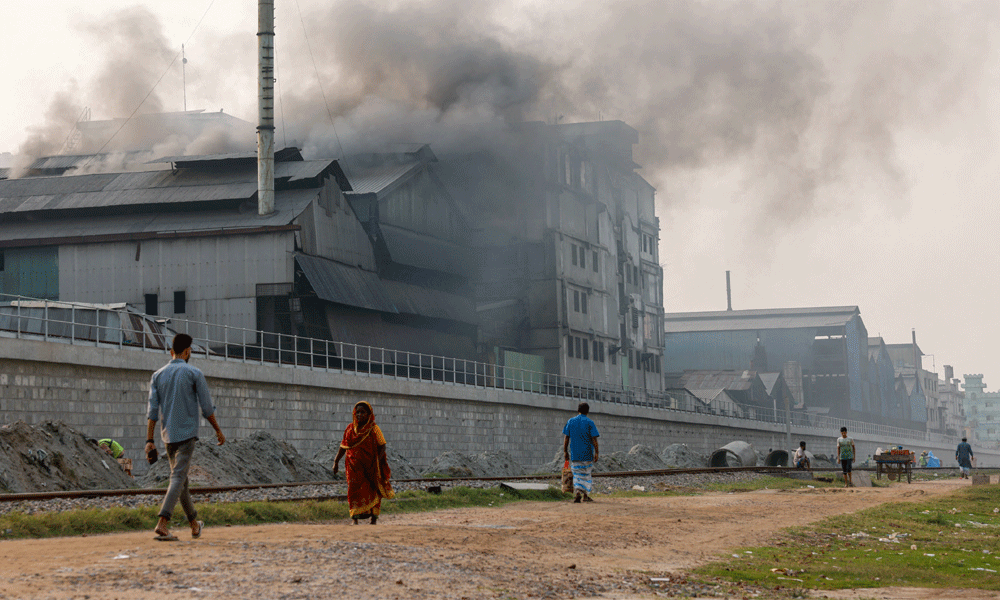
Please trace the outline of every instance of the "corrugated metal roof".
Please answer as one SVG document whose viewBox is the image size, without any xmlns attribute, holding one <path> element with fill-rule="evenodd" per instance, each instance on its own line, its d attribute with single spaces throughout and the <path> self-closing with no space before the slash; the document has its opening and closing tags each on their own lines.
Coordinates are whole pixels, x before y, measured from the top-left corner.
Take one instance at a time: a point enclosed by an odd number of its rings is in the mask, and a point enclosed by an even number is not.
<svg viewBox="0 0 1000 600">
<path fill-rule="evenodd" d="M 236 210 L 168 213 L 152 213 L 51 220 L 11 223 L 0 222 L 0 241 L 50 239 L 135 233 L 163 232 L 255 228 L 290 224 L 317 195 L 318 189 L 284 190 L 275 194 L 275 211 L 268 216 L 260 216 L 254 211 L 241 212 Z"/>
<path fill-rule="evenodd" d="M 468 260 L 470 255 L 469 250 L 447 241 L 383 223 L 379 225 L 393 262 L 429 270 L 440 271 L 465 276 L 469 270 Z"/>
<path fill-rule="evenodd" d="M 376 273 L 315 256 L 296 254 L 296 260 L 319 298 L 330 302 L 395 314 L 408 314 L 471 323 L 475 322 L 473 306 L 470 299 L 437 290 L 395 281 L 380 279 Z"/>
<path fill-rule="evenodd" d="M 297 253 L 294 257 L 319 298 L 335 303 L 388 313 L 399 314 L 387 293 L 376 273 L 322 258 Z"/>
<path fill-rule="evenodd" d="M 207 163 L 239 161 L 237 162 L 251 161 L 256 165 L 257 151 L 247 151 L 221 154 L 199 155 L 176 155 L 158 158 L 149 161 L 149 163 L 175 163 L 179 165 L 187 163 Z M 275 164 L 287 161 L 303 161 L 299 148 L 289 147 L 275 151 Z"/>
<path fill-rule="evenodd" d="M 738 390 L 742 391 L 751 389 L 757 376 L 756 371 L 687 371 L 680 378 L 681 386 L 688 389 L 713 389 L 717 388 L 731 390 Z"/>
<path fill-rule="evenodd" d="M 54 177 L 35 177 L 0 181 L 0 213 L 8 213 L 106 207 L 233 200 L 238 201 L 252 199 L 257 191 L 256 171 L 250 170 L 207 171 L 191 169 L 183 169 L 176 171 L 167 170 Z M 335 161 L 323 160 L 279 163 L 275 165 L 276 182 L 293 183 L 318 177 L 336 165 Z"/>
<path fill-rule="evenodd" d="M 731 331 L 765 329 L 784 329 L 810 327 L 837 327 L 846 325 L 852 319 L 860 315 L 858 306 L 844 306 L 842 307 L 829 307 L 720 311 L 681 313 L 668 313 L 664 315 L 665 329 L 666 333 L 675 333 L 705 331 Z"/>
<path fill-rule="evenodd" d="M 389 296 L 400 313 L 413 314 L 433 318 L 452 320 L 467 323 L 476 323 L 475 314 L 472 301 L 464 297 L 432 289 L 389 280 L 381 280 Z"/>
<path fill-rule="evenodd" d="M 390 161 L 377 166 L 366 167 L 357 165 L 353 163 L 349 165 L 347 177 L 352 187 L 352 193 L 360 194 L 365 193 L 385 193 L 396 187 L 403 180 L 422 166 L 420 162 L 410 162 L 398 163 Z"/>
</svg>

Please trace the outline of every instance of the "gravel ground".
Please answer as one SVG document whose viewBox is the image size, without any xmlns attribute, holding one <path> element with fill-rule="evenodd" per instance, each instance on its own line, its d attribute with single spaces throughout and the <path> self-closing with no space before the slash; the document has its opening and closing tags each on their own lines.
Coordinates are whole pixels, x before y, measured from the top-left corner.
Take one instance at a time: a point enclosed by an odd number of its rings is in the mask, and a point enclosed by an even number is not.
<svg viewBox="0 0 1000 600">
<path fill-rule="evenodd" d="M 681 488 L 697 488 L 716 483 L 734 483 L 750 481 L 762 476 L 756 473 L 739 472 L 735 473 L 700 474 L 685 474 L 633 477 L 596 477 L 594 483 L 596 494 L 630 490 L 637 486 L 646 491 L 663 491 Z M 100 498 L 83 498 L 9 502 L 0 502 L 0 515 L 15 512 L 33 514 L 90 508 L 135 507 L 150 505 L 158 506 L 163 498 L 158 495 L 142 495 L 138 496 L 116 496 Z M 346 483 L 328 485 L 313 485 L 241 490 L 208 494 L 194 494 L 195 503 L 217 503 L 288 500 L 306 498 L 341 496 L 346 494 Z M 499 486 L 499 481 L 447 481 L 435 482 L 426 480 L 419 482 L 393 481 L 395 491 L 419 490 L 438 484 L 444 489 L 455 487 L 489 488 Z M 543 483 L 558 486 L 560 482 L 555 477 L 517 481 Z"/>
</svg>

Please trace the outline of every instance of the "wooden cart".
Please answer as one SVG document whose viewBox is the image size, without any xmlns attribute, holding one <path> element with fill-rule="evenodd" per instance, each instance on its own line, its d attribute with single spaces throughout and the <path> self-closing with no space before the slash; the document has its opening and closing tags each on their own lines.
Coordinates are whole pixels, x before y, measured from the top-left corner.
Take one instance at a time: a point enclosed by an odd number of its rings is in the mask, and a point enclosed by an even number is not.
<svg viewBox="0 0 1000 600">
<path fill-rule="evenodd" d="M 873 458 L 876 463 L 876 473 L 877 479 L 880 479 L 884 472 L 889 480 L 898 480 L 902 481 L 904 474 L 908 483 L 912 483 L 913 454 L 894 454 L 885 453 L 873 456 Z"/>
</svg>

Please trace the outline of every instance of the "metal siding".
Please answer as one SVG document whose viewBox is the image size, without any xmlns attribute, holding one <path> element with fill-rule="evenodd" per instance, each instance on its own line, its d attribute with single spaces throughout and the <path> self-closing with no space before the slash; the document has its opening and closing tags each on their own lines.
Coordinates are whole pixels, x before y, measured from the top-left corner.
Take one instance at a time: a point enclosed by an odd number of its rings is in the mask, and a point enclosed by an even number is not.
<svg viewBox="0 0 1000 600">
<path fill-rule="evenodd" d="M 399 312 L 375 273 L 321 258 L 301 254 L 297 254 L 295 258 L 319 298 L 339 304 L 395 314 Z"/>
<path fill-rule="evenodd" d="M 158 293 L 161 315 L 173 317 L 173 291 L 183 290 L 187 292 L 188 305 L 186 314 L 176 317 L 254 328 L 256 323 L 255 295 L 257 283 L 288 283 L 292 281 L 291 255 L 292 249 L 292 232 L 210 238 L 172 239 L 144 241 L 139 262 L 135 260 L 135 243 L 65 245 L 60 251 L 60 276 L 65 283 L 64 298 L 86 302 L 126 302 L 142 308 L 145 293 Z"/>
<path fill-rule="evenodd" d="M 34 248 L 12 249 L 2 250 L 4 258 L 4 269 L 0 274 L 0 294 L 18 295 L 43 299 L 59 299 L 59 248 L 54 246 Z"/>
<path fill-rule="evenodd" d="M 383 223 L 380 227 L 393 261 L 400 264 L 431 270 L 463 275 L 469 273 L 469 249 L 460 246 L 445 240 L 428 236 Z"/>
</svg>

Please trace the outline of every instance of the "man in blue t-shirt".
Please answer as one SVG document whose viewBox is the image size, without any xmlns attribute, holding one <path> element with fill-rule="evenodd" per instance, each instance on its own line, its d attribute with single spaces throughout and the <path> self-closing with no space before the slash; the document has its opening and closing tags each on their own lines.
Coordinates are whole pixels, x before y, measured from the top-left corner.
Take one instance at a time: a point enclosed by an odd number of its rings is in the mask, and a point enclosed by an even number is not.
<svg viewBox="0 0 1000 600">
<path fill-rule="evenodd" d="M 578 415 L 568 420 L 563 430 L 564 440 L 563 446 L 565 459 L 571 462 L 575 495 L 574 502 L 578 503 L 582 501 L 591 502 L 593 464 L 598 460 L 599 454 L 598 439 L 599 433 L 594 422 L 587 416 L 589 412 L 589 403 L 581 402 L 578 407 Z"/>
</svg>

